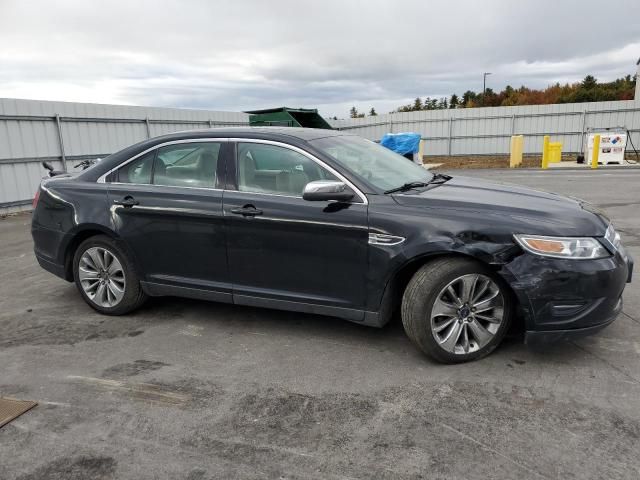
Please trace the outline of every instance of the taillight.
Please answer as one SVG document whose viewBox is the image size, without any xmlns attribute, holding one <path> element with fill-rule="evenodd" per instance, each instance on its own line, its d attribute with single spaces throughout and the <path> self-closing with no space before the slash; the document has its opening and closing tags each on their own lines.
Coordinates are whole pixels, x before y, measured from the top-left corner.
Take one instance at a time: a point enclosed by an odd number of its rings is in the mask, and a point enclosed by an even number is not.
<svg viewBox="0 0 640 480">
<path fill-rule="evenodd" d="M 38 188 L 38 190 L 36 192 L 32 202 L 32 207 L 35 209 L 38 203 L 40 195 L 40 188 Z"/>
</svg>

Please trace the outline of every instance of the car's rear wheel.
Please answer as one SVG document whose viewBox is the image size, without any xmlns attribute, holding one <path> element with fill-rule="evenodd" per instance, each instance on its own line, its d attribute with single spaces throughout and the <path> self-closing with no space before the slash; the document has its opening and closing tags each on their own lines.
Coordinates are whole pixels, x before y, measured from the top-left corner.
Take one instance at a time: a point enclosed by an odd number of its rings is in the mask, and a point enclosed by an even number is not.
<svg viewBox="0 0 640 480">
<path fill-rule="evenodd" d="M 119 315 L 131 312 L 142 304 L 146 298 L 132 263 L 124 250 L 118 246 L 114 240 L 104 235 L 99 235 L 88 239 L 81 243 L 75 253 L 73 261 L 75 282 L 83 298 L 91 307 L 100 312 L 111 315 Z"/>
<path fill-rule="evenodd" d="M 472 260 L 461 258 L 442 258 L 426 264 L 417 271 L 409 283 L 403 296 L 402 307 L 402 318 L 405 331 L 412 341 L 425 353 L 436 360 L 445 363 L 457 363 L 478 359 L 492 352 L 503 338 L 510 324 L 513 310 L 513 302 L 509 291 L 504 282 L 486 267 Z"/>
</svg>

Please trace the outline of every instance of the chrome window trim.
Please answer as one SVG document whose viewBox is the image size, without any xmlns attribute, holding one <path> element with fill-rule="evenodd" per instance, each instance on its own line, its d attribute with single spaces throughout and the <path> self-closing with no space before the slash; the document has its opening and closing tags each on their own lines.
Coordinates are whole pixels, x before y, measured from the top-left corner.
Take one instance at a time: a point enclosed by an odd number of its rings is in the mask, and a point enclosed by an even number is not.
<svg viewBox="0 0 640 480">
<path fill-rule="evenodd" d="M 240 190 L 233 190 L 225 189 L 225 191 L 231 192 L 235 192 L 245 194 L 260 195 L 271 196 L 287 198 L 302 199 L 302 196 L 298 196 L 288 195 L 278 194 L 263 192 L 244 191 Z"/>
<path fill-rule="evenodd" d="M 197 190 L 214 191 L 223 191 L 223 189 L 216 188 L 212 187 L 196 187 L 172 185 L 148 184 L 131 183 L 121 182 L 104 182 L 110 185 L 137 186 L 152 187 L 174 188 L 183 189 Z"/>
<path fill-rule="evenodd" d="M 157 186 L 154 184 L 137 184 L 121 182 L 106 182 L 106 177 L 115 171 L 123 167 L 138 158 L 154 150 L 167 146 L 185 143 L 222 143 L 230 141 L 226 138 L 221 138 L 207 137 L 207 138 L 175 140 L 162 143 L 149 148 L 137 154 L 118 165 L 99 177 L 96 181 L 96 183 L 127 184 L 125 185 L 148 185 Z M 207 188 L 205 187 L 176 187 L 179 188 Z"/>
<path fill-rule="evenodd" d="M 332 167 L 308 152 L 298 147 L 285 143 L 277 141 L 260 139 L 227 137 L 223 138 L 207 137 L 205 138 L 199 138 L 176 140 L 161 143 L 143 151 L 128 159 L 99 177 L 96 183 L 109 183 L 115 185 L 137 185 L 157 187 L 161 187 L 164 185 L 146 184 L 137 184 L 121 182 L 106 182 L 106 177 L 112 173 L 138 158 L 156 149 L 171 145 L 185 143 L 218 143 L 227 142 L 267 144 L 289 149 L 303 155 L 311 160 L 322 168 L 326 169 L 349 186 L 362 201 L 357 203 L 368 205 L 368 200 L 365 194 L 343 175 Z M 292 196 L 268 193 L 243 191 L 237 190 L 227 190 L 245 193 L 264 195 L 276 196 L 288 198 L 302 198 L 302 196 Z M 222 189 L 202 187 L 172 186 L 165 186 L 163 187 L 194 189 L 222 191 L 227 189 Z"/>
</svg>

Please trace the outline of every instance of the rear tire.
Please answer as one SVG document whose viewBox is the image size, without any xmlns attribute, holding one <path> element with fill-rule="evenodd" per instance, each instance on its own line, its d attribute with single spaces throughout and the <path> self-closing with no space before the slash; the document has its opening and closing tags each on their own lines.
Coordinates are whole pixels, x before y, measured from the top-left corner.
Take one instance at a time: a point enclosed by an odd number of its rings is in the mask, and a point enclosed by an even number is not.
<svg viewBox="0 0 640 480">
<path fill-rule="evenodd" d="M 469 259 L 448 257 L 437 259 L 426 264 L 418 270 L 410 281 L 403 295 L 401 311 L 404 329 L 414 344 L 430 357 L 442 363 L 460 363 L 478 359 L 491 353 L 503 339 L 511 322 L 514 304 L 508 287 L 496 274 L 480 263 Z"/>
<path fill-rule="evenodd" d="M 141 287 L 138 275 L 135 271 L 133 262 L 122 247 L 113 239 L 104 235 L 98 235 L 83 241 L 76 250 L 73 260 L 73 272 L 76 285 L 86 303 L 98 312 L 109 315 L 122 315 L 130 312 L 141 306 L 147 298 Z"/>
</svg>

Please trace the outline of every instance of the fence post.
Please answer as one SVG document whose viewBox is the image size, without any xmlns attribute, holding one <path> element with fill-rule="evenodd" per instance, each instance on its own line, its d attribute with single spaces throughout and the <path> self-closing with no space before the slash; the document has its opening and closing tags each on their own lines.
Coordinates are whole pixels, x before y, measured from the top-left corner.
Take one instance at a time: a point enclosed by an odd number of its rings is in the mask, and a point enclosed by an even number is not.
<svg viewBox="0 0 640 480">
<path fill-rule="evenodd" d="M 517 115 L 513 114 L 511 120 L 511 134 L 512 136 L 515 135 L 515 128 L 516 116 Z"/>
<path fill-rule="evenodd" d="M 210 118 L 208 121 L 208 123 L 209 129 L 213 128 L 213 122 Z"/>
<path fill-rule="evenodd" d="M 66 156 L 63 138 L 63 134 L 61 124 L 60 116 L 56 112 L 55 117 L 59 141 L 59 145 L 60 149 L 62 162 L 63 166 L 63 169 L 66 173 L 68 170 Z"/>
<path fill-rule="evenodd" d="M 388 125 L 389 123 L 389 133 L 393 133 L 393 121 L 390 116 L 389 120 Z"/>
<path fill-rule="evenodd" d="M 599 134 L 596 134 L 594 137 L 591 168 L 593 169 L 597 169 L 598 167 L 598 163 L 600 147 L 600 141 L 601 139 Z"/>
<path fill-rule="evenodd" d="M 452 149 L 452 134 L 453 122 L 454 118 L 450 116 L 448 124 L 448 138 L 447 155 L 451 157 Z"/>
<path fill-rule="evenodd" d="M 549 160 L 549 146 L 550 138 L 547 134 L 546 136 L 545 134 L 543 142 L 542 161 L 542 165 L 541 165 L 543 169 L 547 169 L 548 168 Z"/>
<path fill-rule="evenodd" d="M 150 124 L 148 116 L 147 118 L 146 116 L 145 121 L 147 134 L 147 138 L 151 138 Z"/>
<path fill-rule="evenodd" d="M 585 140 L 584 135 L 585 137 L 586 121 L 587 111 L 585 108 L 582 113 L 582 126 L 580 142 L 581 142 L 580 148 L 580 152 L 581 152 L 583 156 L 585 153 L 585 149 L 584 144 L 585 146 Z"/>
</svg>

